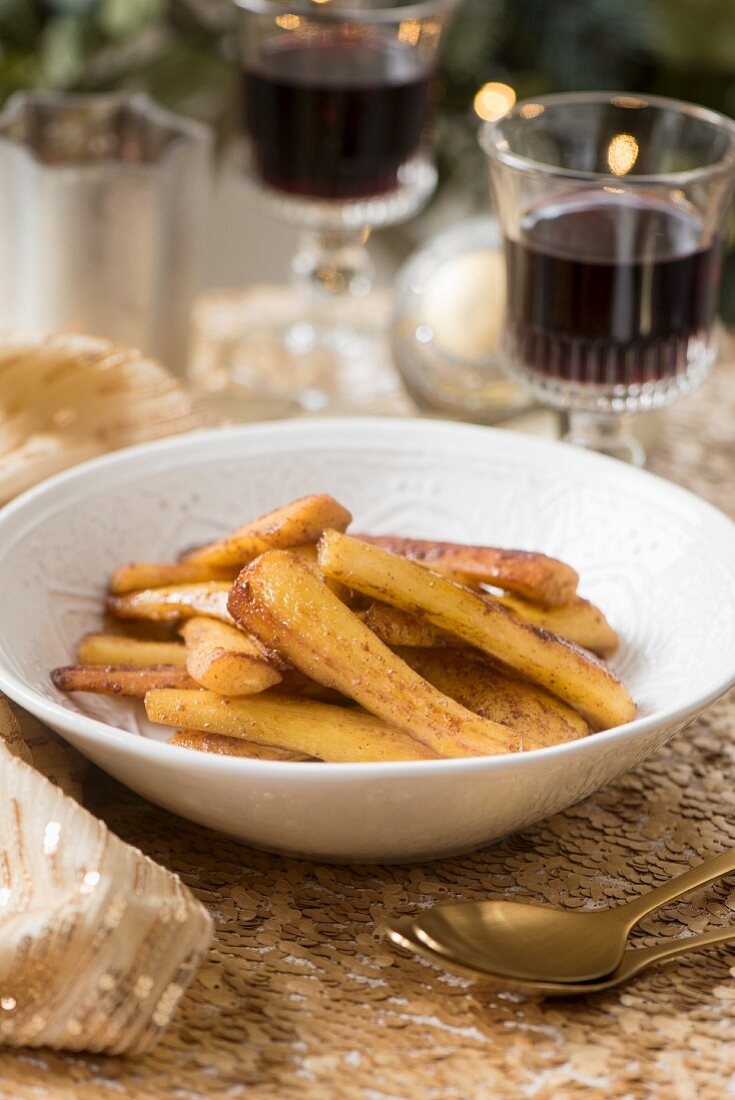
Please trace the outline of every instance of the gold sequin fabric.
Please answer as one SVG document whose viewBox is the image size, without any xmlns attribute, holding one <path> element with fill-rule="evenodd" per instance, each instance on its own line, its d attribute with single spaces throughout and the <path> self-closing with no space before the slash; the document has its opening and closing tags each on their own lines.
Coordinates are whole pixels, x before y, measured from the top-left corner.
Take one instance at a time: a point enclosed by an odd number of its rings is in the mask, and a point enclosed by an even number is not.
<svg viewBox="0 0 735 1100">
<path fill-rule="evenodd" d="M 648 971 L 621 989 L 582 1000 L 539 1003 L 519 995 L 479 993 L 471 983 L 389 948 L 380 928 L 390 914 L 415 912 L 439 901 L 503 897 L 574 908 L 619 904 L 735 842 L 735 696 L 728 697 L 651 760 L 579 805 L 487 849 L 461 858 L 412 866 L 326 866 L 260 853 L 159 810 L 96 771 L 85 782 L 85 804 L 121 837 L 178 874 L 210 911 L 217 925 L 215 942 L 163 1036 L 145 1056 L 134 1060 L 36 1050 L 0 1053 L 0 1096 L 5 1100 L 359 1100 L 725 1100 L 735 1089 L 735 949 L 723 945 Z M 735 515 L 735 374 L 723 366 L 703 391 L 664 413 L 652 467 Z M 735 921 L 735 877 L 693 894 L 644 921 L 635 942 L 683 935 Z"/>
<path fill-rule="evenodd" d="M 209 915 L 178 878 L 111 834 L 107 826 L 8 749 L 0 746 L 0 1042 L 11 1045 L 135 1053 L 145 1050 L 170 1017 L 209 943 L 211 926 Z"/>
</svg>

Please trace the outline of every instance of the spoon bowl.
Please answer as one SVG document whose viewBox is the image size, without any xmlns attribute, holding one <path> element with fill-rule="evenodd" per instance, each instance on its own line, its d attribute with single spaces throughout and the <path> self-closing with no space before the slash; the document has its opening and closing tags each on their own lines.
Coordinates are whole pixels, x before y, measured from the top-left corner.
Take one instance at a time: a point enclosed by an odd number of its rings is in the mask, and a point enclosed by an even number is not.
<svg viewBox="0 0 735 1100">
<path fill-rule="evenodd" d="M 466 959 L 461 960 L 432 949 L 418 937 L 412 917 L 393 918 L 387 930 L 388 938 L 397 946 L 448 970 L 474 979 L 484 988 L 495 990 L 512 990 L 539 999 L 555 997 L 583 996 L 604 992 L 622 984 L 657 962 L 662 962 L 686 953 L 719 944 L 735 941 L 735 926 L 728 926 L 682 939 L 670 940 L 650 947 L 625 950 L 620 962 L 613 972 L 602 978 L 585 982 L 558 982 L 547 980 L 526 980 L 506 976 L 484 969 L 481 962 L 473 963 Z"/>
<path fill-rule="evenodd" d="M 491 901 L 438 906 L 416 918 L 413 926 L 417 939 L 428 948 L 473 968 L 480 967 L 487 972 L 512 978 L 536 980 L 543 978 L 554 981 L 588 980 L 614 971 L 623 953 L 628 930 L 615 909 L 582 912 L 558 910 L 525 903 Z"/>
<path fill-rule="evenodd" d="M 692 890 L 735 870 L 735 849 L 728 850 L 698 865 L 627 903 L 613 908 L 581 912 L 507 901 L 466 902 L 437 906 L 415 918 L 412 922 L 416 937 L 428 949 L 475 969 L 480 968 L 489 973 L 522 980 L 561 982 L 588 981 L 613 973 L 622 960 L 629 932 L 646 915 Z"/>
</svg>

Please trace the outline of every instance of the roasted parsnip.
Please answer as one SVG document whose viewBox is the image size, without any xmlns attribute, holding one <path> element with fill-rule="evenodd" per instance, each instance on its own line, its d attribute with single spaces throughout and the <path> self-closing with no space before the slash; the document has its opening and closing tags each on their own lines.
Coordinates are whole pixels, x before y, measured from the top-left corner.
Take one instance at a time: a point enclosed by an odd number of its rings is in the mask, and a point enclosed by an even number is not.
<svg viewBox="0 0 735 1100">
<path fill-rule="evenodd" d="M 509 609 L 523 621 L 556 635 L 603 657 L 611 656 L 617 649 L 619 642 L 617 634 L 607 621 L 601 610 L 588 600 L 576 596 L 569 604 L 556 607 L 549 607 L 510 596 L 487 596 Z"/>
<path fill-rule="evenodd" d="M 470 757 L 534 749 L 585 736 L 591 731 L 624 723 L 635 715 L 635 703 L 612 671 L 598 658 L 613 653 L 619 640 L 600 609 L 577 595 L 577 574 L 571 566 L 540 553 L 392 536 L 345 535 L 351 514 L 329 494 L 313 494 L 287 504 L 206 545 L 186 550 L 175 564 L 133 561 L 112 572 L 106 607 L 116 622 L 80 640 L 77 665 L 53 670 L 53 682 L 63 690 L 145 697 L 150 718 L 178 728 L 170 743 L 205 752 L 269 760 L 384 761 Z"/>
<path fill-rule="evenodd" d="M 457 636 L 552 692 L 575 709 L 596 728 L 606 728 L 630 721 L 635 716 L 635 706 L 628 692 L 612 671 L 599 660 L 557 637 L 521 621 L 508 609 L 408 559 L 338 532 L 326 532 L 319 545 L 319 562 L 324 573 L 373 598 L 428 617 L 433 624 Z M 239 580 L 232 591 L 238 592 Z"/>
<path fill-rule="evenodd" d="M 315 543 L 325 529 L 345 530 L 351 521 L 351 514 L 333 498 L 325 493 L 303 497 L 244 525 L 222 539 L 191 551 L 184 556 L 184 562 L 220 567 L 242 565 L 268 549 L 275 548 L 288 548 L 307 543 Z"/>
<path fill-rule="evenodd" d="M 304 754 L 267 745 L 262 745 L 239 738 L 186 729 L 177 731 L 169 740 L 171 744 L 215 755 L 235 756 L 254 759 L 302 761 L 313 759 Z"/>
<path fill-rule="evenodd" d="M 405 731 L 440 756 L 468 756 L 514 751 L 522 744 L 517 731 L 475 715 L 435 689 L 405 664 L 352 612 L 334 594 L 311 568 L 286 551 L 269 551 L 244 568 L 231 590 L 229 611 L 242 626 L 256 635 L 266 647 L 276 649 L 310 677 L 347 695 L 386 722 Z"/>
<path fill-rule="evenodd" d="M 508 673 L 473 651 L 455 649 L 401 648 L 396 651 L 411 667 L 438 689 L 475 713 L 521 731 L 525 749 L 544 747 L 584 737 L 589 733 L 588 723 L 571 708 L 543 688 Z"/>
<path fill-rule="evenodd" d="M 186 668 L 192 679 L 202 686 L 223 695 L 248 695 L 264 691 L 280 682 L 281 674 L 276 665 L 277 658 L 268 654 L 257 640 L 247 633 L 227 624 L 203 617 L 195 617 L 184 623 L 180 631 L 186 644 Z"/>
<path fill-rule="evenodd" d="M 106 606 L 111 615 L 120 619 L 139 619 L 160 622 L 176 622 L 195 616 L 209 616 L 228 623 L 233 622 L 227 610 L 227 601 L 231 585 L 227 582 L 210 581 L 144 590 L 117 596 L 113 595 L 107 597 Z"/>
<path fill-rule="evenodd" d="M 179 643 L 144 640 L 119 635 L 90 633 L 82 638 L 79 644 L 77 655 L 78 663 L 84 665 L 121 665 L 136 666 L 169 665 L 183 667 L 185 663 L 185 646 Z"/>
<path fill-rule="evenodd" d="M 86 692 L 116 696 L 125 696 L 143 698 L 148 691 L 159 688 L 198 688 L 197 684 L 183 668 L 172 666 L 160 666 L 140 667 L 121 665 L 75 665 L 54 669 L 51 674 L 52 681 L 57 688 L 65 692 Z"/>
<path fill-rule="evenodd" d="M 521 620 L 543 629 L 601 656 L 610 656 L 618 646 L 617 635 L 598 608 L 587 600 L 577 597 L 568 605 L 551 608 L 513 597 L 493 595 L 480 591 L 481 596 L 489 602 L 499 603 L 511 610 Z M 373 603 L 364 614 L 364 620 L 386 644 L 425 647 L 457 646 L 462 644 L 461 640 L 437 628 L 425 617 L 380 603 Z"/>
<path fill-rule="evenodd" d="M 223 697 L 207 691 L 161 691 L 150 691 L 145 699 L 146 713 L 152 721 L 171 726 L 202 730 L 303 754 L 330 762 L 369 762 L 432 759 L 437 757 L 426 746 L 364 711 L 335 707 L 328 704 L 269 693 L 262 695 L 237 698 Z"/>
<path fill-rule="evenodd" d="M 147 589 L 151 589 L 207 581 L 227 581 L 231 583 L 237 575 L 237 566 L 220 568 L 188 562 L 170 563 L 155 563 L 133 562 L 119 567 L 113 572 L 109 586 L 110 594 L 117 595 Z"/>
<path fill-rule="evenodd" d="M 392 648 L 401 647 L 430 648 L 461 647 L 465 644 L 457 637 L 439 629 L 425 617 L 382 603 L 374 602 L 360 615 L 366 625 L 386 644 Z"/>
<path fill-rule="evenodd" d="M 425 564 L 438 573 L 448 572 L 460 579 L 473 583 L 481 582 L 490 584 L 523 598 L 555 606 L 567 604 L 575 595 L 579 578 L 575 570 L 565 563 L 540 553 L 393 536 L 376 536 L 360 534 L 353 537 L 370 544 Z"/>
</svg>

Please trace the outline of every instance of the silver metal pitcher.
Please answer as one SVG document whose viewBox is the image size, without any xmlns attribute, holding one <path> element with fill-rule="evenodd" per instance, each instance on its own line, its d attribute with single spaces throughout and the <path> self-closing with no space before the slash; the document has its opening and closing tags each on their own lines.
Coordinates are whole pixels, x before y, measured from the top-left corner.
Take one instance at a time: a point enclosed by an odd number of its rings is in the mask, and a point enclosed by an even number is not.
<svg viewBox="0 0 735 1100">
<path fill-rule="evenodd" d="M 118 94 L 83 96 L 35 92 L 14 95 L 0 114 L 0 329 L 85 332 L 142 348 L 181 375 L 185 372 L 192 300 L 199 285 L 209 199 L 210 134 L 206 127 L 163 110 L 143 94 Z"/>
</svg>

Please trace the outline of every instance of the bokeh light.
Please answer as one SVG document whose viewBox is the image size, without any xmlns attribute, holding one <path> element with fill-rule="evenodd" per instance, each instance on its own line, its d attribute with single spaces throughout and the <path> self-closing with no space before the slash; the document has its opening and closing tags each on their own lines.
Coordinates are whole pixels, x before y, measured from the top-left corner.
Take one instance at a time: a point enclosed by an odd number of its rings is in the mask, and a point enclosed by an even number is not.
<svg viewBox="0 0 735 1100">
<path fill-rule="evenodd" d="M 611 173 L 617 176 L 623 176 L 630 172 L 636 162 L 639 152 L 639 146 L 637 141 L 631 134 L 621 133 L 614 136 L 609 143 L 607 153 L 607 162 Z"/>
<path fill-rule="evenodd" d="M 516 91 L 508 85 L 500 82 L 490 82 L 485 84 L 479 89 L 474 98 L 473 104 L 476 114 L 485 121 L 494 121 L 500 118 L 512 108 L 516 101 Z"/>
</svg>

